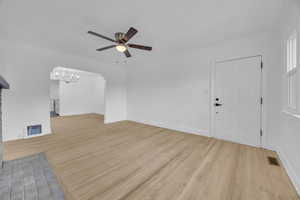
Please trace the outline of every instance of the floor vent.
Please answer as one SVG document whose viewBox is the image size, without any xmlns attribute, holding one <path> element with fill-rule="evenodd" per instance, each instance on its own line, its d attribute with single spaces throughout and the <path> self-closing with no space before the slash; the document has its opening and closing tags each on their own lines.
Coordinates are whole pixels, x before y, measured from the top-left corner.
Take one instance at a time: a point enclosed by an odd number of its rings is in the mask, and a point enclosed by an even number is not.
<svg viewBox="0 0 300 200">
<path fill-rule="evenodd" d="M 280 165 L 277 158 L 275 157 L 268 157 L 269 164 L 272 165 L 276 166 L 280 166 Z"/>
<path fill-rule="evenodd" d="M 31 136 L 38 135 L 42 133 L 42 125 L 35 125 L 31 126 L 28 126 L 27 129 L 27 136 Z"/>
</svg>

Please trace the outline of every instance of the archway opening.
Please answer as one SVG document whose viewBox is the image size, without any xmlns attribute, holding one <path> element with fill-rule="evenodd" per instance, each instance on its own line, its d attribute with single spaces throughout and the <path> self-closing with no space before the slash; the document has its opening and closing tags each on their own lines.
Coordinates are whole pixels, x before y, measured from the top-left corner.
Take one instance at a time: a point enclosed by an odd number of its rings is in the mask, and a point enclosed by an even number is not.
<svg viewBox="0 0 300 200">
<path fill-rule="evenodd" d="M 68 117 L 79 117 L 83 115 L 88 115 L 95 116 L 99 119 L 104 121 L 105 115 L 105 95 L 106 81 L 101 74 L 84 71 L 70 68 L 62 67 L 56 67 L 51 71 L 50 78 L 50 113 L 52 132 L 55 132 L 53 123 L 58 120 Z"/>
</svg>

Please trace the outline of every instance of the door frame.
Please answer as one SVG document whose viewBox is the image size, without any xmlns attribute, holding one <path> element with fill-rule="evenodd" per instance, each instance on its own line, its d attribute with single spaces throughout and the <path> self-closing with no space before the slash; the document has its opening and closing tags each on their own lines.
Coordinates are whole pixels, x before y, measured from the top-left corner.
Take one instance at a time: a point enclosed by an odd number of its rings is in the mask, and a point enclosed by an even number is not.
<svg viewBox="0 0 300 200">
<path fill-rule="evenodd" d="M 252 58 L 260 58 L 261 63 L 260 84 L 260 93 L 263 100 L 262 104 L 260 106 L 260 128 L 262 131 L 262 136 L 260 136 L 260 143 L 258 147 L 263 148 L 267 148 L 266 145 L 266 130 L 265 126 L 266 122 L 265 111 L 264 107 L 265 103 L 264 90 L 264 77 L 263 56 L 261 55 L 256 55 L 252 56 L 238 57 L 234 58 L 221 60 L 216 60 L 211 63 L 210 78 L 210 89 L 209 100 L 210 120 L 209 131 L 210 135 L 212 138 L 216 138 L 215 127 L 216 124 L 215 119 L 216 115 L 215 110 L 215 106 L 214 106 L 216 95 L 215 97 L 216 83 L 216 68 L 217 64 L 234 61 Z"/>
</svg>

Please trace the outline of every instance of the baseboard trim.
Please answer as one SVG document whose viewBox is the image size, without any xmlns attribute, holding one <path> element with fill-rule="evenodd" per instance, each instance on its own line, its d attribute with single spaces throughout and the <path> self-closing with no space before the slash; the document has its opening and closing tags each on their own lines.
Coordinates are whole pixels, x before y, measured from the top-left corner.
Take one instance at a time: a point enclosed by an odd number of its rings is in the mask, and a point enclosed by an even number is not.
<svg viewBox="0 0 300 200">
<path fill-rule="evenodd" d="M 278 153 L 279 158 L 284 166 L 283 166 L 285 169 L 289 177 L 297 192 L 300 197 L 300 178 L 296 173 L 291 163 L 283 149 L 279 147 L 280 148 L 276 148 L 276 152 Z"/>
<path fill-rule="evenodd" d="M 198 129 L 185 127 L 180 127 L 178 126 L 165 123 L 156 122 L 152 121 L 145 120 L 133 119 L 128 119 L 128 121 L 133 121 L 135 122 L 149 125 L 159 127 L 176 131 L 178 131 L 186 133 L 191 134 L 208 137 L 211 137 L 209 133 L 209 131 L 205 130 Z"/>
<path fill-rule="evenodd" d="M 36 135 L 29 136 L 25 136 L 18 138 L 3 139 L 3 142 L 11 142 L 20 140 L 24 140 L 37 137 L 40 137 L 52 134 L 52 132 L 46 132 L 48 133 L 44 133 Z"/>
<path fill-rule="evenodd" d="M 19 139 L 28 139 L 32 138 L 39 137 L 52 134 L 53 133 L 42 133 L 40 134 L 28 136 L 27 135 L 22 138 Z"/>
</svg>

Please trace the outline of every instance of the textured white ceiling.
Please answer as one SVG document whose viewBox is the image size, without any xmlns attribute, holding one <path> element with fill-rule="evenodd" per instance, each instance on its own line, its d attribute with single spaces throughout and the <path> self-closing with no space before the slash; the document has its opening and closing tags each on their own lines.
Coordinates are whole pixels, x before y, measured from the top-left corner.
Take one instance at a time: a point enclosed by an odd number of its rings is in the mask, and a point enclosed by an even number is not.
<svg viewBox="0 0 300 200">
<path fill-rule="evenodd" d="M 118 31 L 126 32 L 131 25 L 140 31 L 137 36 L 132 39 L 131 43 L 139 43 L 153 46 L 153 53 L 176 51 L 182 51 L 191 46 L 195 47 L 246 34 L 275 29 L 281 16 L 285 10 L 287 0 L 168 0 L 129 0 L 125 1 L 115 0 L 103 1 L 97 0 L 5 0 L 0 1 L 0 37 L 7 39 L 32 43 L 44 47 L 102 60 L 114 60 L 124 56 L 113 49 L 102 52 L 96 52 L 95 49 L 110 44 L 110 42 L 85 34 L 89 29 L 111 37 Z M 132 55 L 141 57 L 146 56 L 148 52 L 132 50 Z"/>
</svg>

